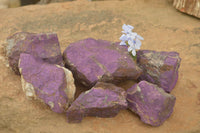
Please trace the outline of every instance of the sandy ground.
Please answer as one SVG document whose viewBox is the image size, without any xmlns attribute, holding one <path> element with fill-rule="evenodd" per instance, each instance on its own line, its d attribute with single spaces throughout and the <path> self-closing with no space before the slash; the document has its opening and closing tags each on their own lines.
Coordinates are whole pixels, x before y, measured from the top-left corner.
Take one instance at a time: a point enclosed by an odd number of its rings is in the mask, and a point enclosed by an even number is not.
<svg viewBox="0 0 200 133">
<path fill-rule="evenodd" d="M 112 1 L 106 1 L 90 2 L 81 0 L 72 2 L 60 3 L 45 5 L 29 6 L 12 9 L 4 9 L 0 10 L 0 96 L 0 133 L 10 133 L 14 132 L 21 133 L 124 133 L 200 133 L 200 20 L 179 12 L 174 9 L 168 1 L 162 0 L 148 0 Z M 172 93 L 177 99 L 172 116 L 160 127 L 152 127 L 145 124 L 140 121 L 138 116 L 127 110 L 121 112 L 114 118 L 100 118 L 88 117 L 84 119 L 82 123 L 78 124 L 67 124 L 65 114 L 57 114 L 53 112 L 46 106 L 36 101 L 30 101 L 26 99 L 21 87 L 20 77 L 14 74 L 6 65 L 5 55 L 3 51 L 3 45 L 7 37 L 12 34 L 19 31 L 38 32 L 54 32 L 58 33 L 62 51 L 72 42 L 89 37 L 97 39 L 103 39 L 111 41 L 118 41 L 121 34 L 121 27 L 124 23 L 129 24 L 134 26 L 136 31 L 145 38 L 141 48 L 162 51 L 175 51 L 179 52 L 182 59 L 181 65 L 179 71 L 179 78 L 177 84 Z M 120 85 L 126 88 L 131 87 L 131 81 Z M 78 85 L 77 89 L 82 89 Z"/>
</svg>

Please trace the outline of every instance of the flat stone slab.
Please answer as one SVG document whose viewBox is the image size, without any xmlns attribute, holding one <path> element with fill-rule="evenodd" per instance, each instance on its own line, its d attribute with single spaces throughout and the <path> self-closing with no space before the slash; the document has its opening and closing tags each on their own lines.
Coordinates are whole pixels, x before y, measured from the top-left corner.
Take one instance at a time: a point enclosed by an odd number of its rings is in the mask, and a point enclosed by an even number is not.
<svg viewBox="0 0 200 133">
<path fill-rule="evenodd" d="M 186 13 L 190 15 L 192 15 L 198 18 L 200 18 L 200 1 L 198 0 L 174 0 L 173 2 L 173 6 L 178 10 L 184 13 Z"/>
<path fill-rule="evenodd" d="M 101 40 L 97 40 L 90 38 L 83 40 L 70 44 L 66 49 L 63 54 L 66 67 L 70 69 L 73 73 L 74 74 L 76 79 L 84 85 L 87 86 L 92 87 L 96 83 L 99 81 L 115 83 L 117 83 L 127 79 L 137 79 L 140 75 L 142 71 L 141 70 L 134 61 L 130 54 L 128 53 L 127 48 L 126 46 L 121 46 L 117 43 L 112 43 L 107 41 Z"/>
<path fill-rule="evenodd" d="M 168 118 L 169 118 L 173 111 L 173 106 L 174 108 L 176 98 L 172 95 L 167 93 L 162 89 L 155 85 L 146 81 L 142 81 L 137 84 L 136 84 L 127 90 L 127 94 L 128 108 L 132 111 L 139 115 L 141 120 L 145 123 L 154 126 L 159 126 L 164 123 L 164 121 Z"/>
<path fill-rule="evenodd" d="M 76 89 L 74 83 L 74 79 L 72 73 L 67 69 L 58 65 L 55 65 L 47 63 L 40 58 L 36 58 L 30 54 L 26 54 L 22 53 L 20 56 L 19 64 L 19 68 L 21 75 L 22 88 L 26 95 L 28 99 L 38 99 L 45 103 L 50 107 L 52 111 L 59 113 L 65 112 L 69 105 L 69 104 L 73 102 Z"/>
<path fill-rule="evenodd" d="M 167 92 L 171 92 L 172 90 L 175 86 L 178 79 L 178 70 L 180 65 L 181 59 L 179 56 L 180 55 L 176 52 L 160 52 L 149 50 L 140 50 L 138 51 L 137 52 L 137 62 L 140 67 L 143 71 L 144 72 L 140 75 L 139 80 L 145 80 L 152 83 L 156 84 L 162 88 Z"/>
<path fill-rule="evenodd" d="M 57 34 L 53 33 L 40 33 L 38 34 L 34 33 L 22 32 L 18 32 L 13 35 L 8 37 L 7 40 L 7 46 L 6 51 L 7 49 L 7 54 L 9 62 L 9 64 L 13 71 L 17 74 L 19 74 L 18 64 L 20 55 L 22 53 L 27 53 L 32 55 L 36 57 L 39 57 L 45 61 L 52 64 L 57 64 L 63 66 L 63 61 L 58 40 Z"/>
<path fill-rule="evenodd" d="M 127 107 L 126 94 L 125 90 L 110 83 L 108 83 L 98 82 L 93 88 L 87 91 L 80 94 L 79 96 L 72 104 L 68 109 L 67 112 L 67 119 L 69 123 L 77 123 L 82 121 L 83 117 L 89 116 L 102 117 L 104 118 L 109 117 L 113 117 L 117 115 L 120 110 L 128 108 Z"/>
</svg>

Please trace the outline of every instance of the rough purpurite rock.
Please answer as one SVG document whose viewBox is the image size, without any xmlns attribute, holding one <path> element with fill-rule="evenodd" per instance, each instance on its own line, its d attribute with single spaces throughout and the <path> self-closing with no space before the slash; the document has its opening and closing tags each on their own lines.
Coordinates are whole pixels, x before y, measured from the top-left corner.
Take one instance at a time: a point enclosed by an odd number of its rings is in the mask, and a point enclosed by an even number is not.
<svg viewBox="0 0 200 133">
<path fill-rule="evenodd" d="M 20 53 L 27 53 L 32 55 L 36 57 L 39 57 L 45 61 L 52 64 L 57 64 L 63 66 L 63 62 L 62 55 L 61 53 L 57 35 L 54 33 L 38 33 L 40 34 L 24 32 L 19 32 L 7 38 L 7 42 L 8 42 L 6 50 L 7 50 L 7 54 L 9 62 L 10 67 L 14 70 L 16 74 L 19 74 L 18 64 L 20 55 Z"/>
<path fill-rule="evenodd" d="M 180 65 L 181 59 L 179 56 L 180 55 L 176 52 L 159 52 L 148 50 L 139 50 L 137 53 L 137 62 L 140 67 L 141 69 L 142 67 L 143 72 L 139 78 L 141 80 L 145 80 L 152 83 L 156 84 L 167 92 L 171 92 L 172 90 L 175 86 L 178 79 L 178 70 Z"/>
<path fill-rule="evenodd" d="M 136 84 L 127 90 L 127 97 L 128 105 L 129 109 L 139 115 L 141 119 L 144 123 L 149 124 L 153 126 L 159 126 L 168 118 L 169 118 L 173 111 L 173 106 L 174 108 L 176 98 L 174 96 L 167 93 L 156 85 L 150 83 L 146 81 L 142 81 L 137 84 Z"/>
<path fill-rule="evenodd" d="M 186 13 L 190 15 L 196 16 L 196 17 L 200 18 L 200 0 L 174 0 L 173 5 L 175 8 L 182 12 Z"/>
<path fill-rule="evenodd" d="M 125 46 L 121 46 L 117 43 L 111 43 L 107 41 L 101 40 L 97 40 L 90 38 L 83 40 L 70 44 L 66 49 L 63 54 L 66 67 L 70 69 L 73 73 L 76 79 L 86 86 L 91 87 L 98 81 L 117 83 L 127 79 L 137 79 L 140 75 L 142 71 L 141 70 L 134 61 L 133 59 L 127 51 L 127 47 Z"/>
<path fill-rule="evenodd" d="M 39 58 L 35 58 L 34 56 L 27 54 L 22 53 L 20 56 L 19 64 L 19 68 L 21 75 L 22 88 L 28 98 L 38 99 L 50 106 L 51 110 L 55 112 L 60 113 L 65 112 L 70 103 L 74 100 L 74 96 L 76 88 L 75 88 L 73 76 L 71 72 L 67 69 L 58 65 L 50 64 L 45 62 Z"/>
<path fill-rule="evenodd" d="M 89 116 L 104 117 L 102 118 L 109 117 L 113 117 L 117 115 L 120 110 L 128 108 L 127 107 L 126 94 L 125 90 L 110 83 L 108 83 L 98 82 L 93 88 L 87 91 L 80 94 L 80 95 L 72 104 L 68 109 L 67 112 L 67 119 L 69 123 L 77 123 L 82 121 L 83 117 Z"/>
</svg>

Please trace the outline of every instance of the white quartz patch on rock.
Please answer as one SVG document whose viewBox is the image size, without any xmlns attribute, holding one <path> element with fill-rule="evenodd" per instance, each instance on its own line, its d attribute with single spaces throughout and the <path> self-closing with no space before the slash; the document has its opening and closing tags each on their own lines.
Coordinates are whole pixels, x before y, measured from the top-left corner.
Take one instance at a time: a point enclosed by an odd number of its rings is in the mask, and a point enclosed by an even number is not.
<svg viewBox="0 0 200 133">
<path fill-rule="evenodd" d="M 58 67 L 63 69 L 65 73 L 66 77 L 67 86 L 64 91 L 65 91 L 65 92 L 68 97 L 69 103 L 72 103 L 74 101 L 74 97 L 76 90 L 76 88 L 74 82 L 74 78 L 72 73 L 69 69 L 62 67 L 58 65 L 55 65 Z"/>
</svg>

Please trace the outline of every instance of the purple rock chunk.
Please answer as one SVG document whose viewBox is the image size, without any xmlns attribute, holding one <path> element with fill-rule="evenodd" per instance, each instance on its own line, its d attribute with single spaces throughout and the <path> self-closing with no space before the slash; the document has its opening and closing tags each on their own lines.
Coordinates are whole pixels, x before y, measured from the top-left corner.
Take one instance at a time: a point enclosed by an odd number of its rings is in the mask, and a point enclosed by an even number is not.
<svg viewBox="0 0 200 133">
<path fill-rule="evenodd" d="M 55 112 L 60 113 L 65 112 L 69 105 L 74 100 L 74 96 L 76 88 L 75 88 L 73 76 L 71 72 L 65 68 L 58 65 L 55 65 L 44 62 L 41 58 L 35 58 L 34 56 L 27 54 L 22 53 L 20 56 L 19 63 L 19 68 L 21 75 L 22 88 L 26 95 L 28 99 L 38 99 L 50 106 L 51 109 Z"/>
<path fill-rule="evenodd" d="M 153 126 L 159 126 L 168 118 L 169 118 L 173 111 L 173 106 L 174 108 L 176 98 L 172 95 L 167 93 L 162 89 L 155 85 L 146 81 L 142 81 L 137 84 L 136 84 L 127 90 L 127 97 L 128 105 L 129 109 L 139 115 L 141 119 L 144 123 L 149 124 Z"/>
<path fill-rule="evenodd" d="M 73 73 L 74 74 L 76 79 L 84 85 L 88 87 L 92 87 L 98 81 L 116 83 L 120 82 L 127 79 L 137 79 L 140 75 L 142 71 L 137 65 L 134 61 L 130 54 L 127 51 L 127 47 L 125 46 L 121 46 L 117 43 L 111 43 L 107 41 L 101 40 L 97 40 L 90 38 L 83 40 L 70 44 L 66 49 L 63 54 L 66 67 L 70 69 Z"/>
<path fill-rule="evenodd" d="M 40 34 L 24 32 L 19 32 L 7 38 L 8 45 L 7 46 L 7 54 L 9 62 L 9 64 L 13 70 L 16 74 L 20 74 L 19 71 L 18 66 L 19 58 L 21 53 L 26 53 L 36 56 L 34 57 L 39 57 L 45 61 L 52 64 L 57 64 L 62 66 L 64 65 L 63 62 L 62 55 L 61 53 L 57 35 L 54 33 L 38 33 Z"/>
<path fill-rule="evenodd" d="M 181 59 L 179 56 L 180 55 L 176 52 L 159 52 L 148 50 L 139 50 L 137 53 L 137 62 L 140 67 L 141 69 L 142 67 L 143 72 L 139 78 L 140 82 L 141 80 L 145 80 L 154 84 L 156 84 L 167 92 L 171 92 L 172 90 L 175 86 L 178 79 L 178 69 L 180 65 Z"/>
<path fill-rule="evenodd" d="M 113 117 L 117 115 L 120 110 L 125 109 L 127 108 L 126 93 L 123 89 L 112 84 L 108 83 L 98 82 L 93 88 L 87 91 L 80 94 L 79 96 L 72 104 L 68 109 L 67 112 L 67 119 L 69 123 L 77 123 L 82 121 L 83 117 L 89 116 L 104 117 L 102 118 L 109 117 Z"/>
</svg>

